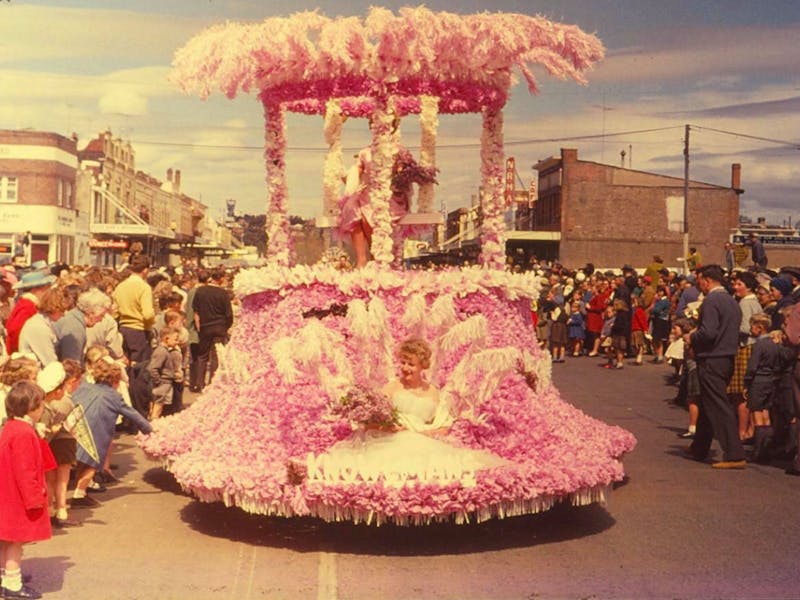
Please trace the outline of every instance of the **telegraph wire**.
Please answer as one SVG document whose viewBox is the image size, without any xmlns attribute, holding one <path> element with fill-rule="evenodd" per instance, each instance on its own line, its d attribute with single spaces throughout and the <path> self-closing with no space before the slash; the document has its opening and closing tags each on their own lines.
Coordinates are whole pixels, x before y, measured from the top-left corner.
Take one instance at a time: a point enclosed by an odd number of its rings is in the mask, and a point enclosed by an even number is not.
<svg viewBox="0 0 800 600">
<path fill-rule="evenodd" d="M 723 130 L 702 126 L 690 125 L 691 128 L 699 130 L 703 130 L 728 135 L 766 142 L 793 147 L 796 149 L 800 149 L 800 143 L 762 137 L 741 133 Z"/>
<path fill-rule="evenodd" d="M 647 129 L 587 135 L 545 138 L 505 141 L 504 146 L 518 146 L 554 142 L 589 140 L 664 131 L 684 128 L 682 125 Z M 236 145 L 204 144 L 184 142 L 172 142 L 152 140 L 131 140 L 131 144 L 178 147 L 221 150 L 230 150 L 263 151 L 263 146 Z M 437 145 L 437 149 L 466 149 L 481 148 L 481 143 L 463 143 L 461 144 L 443 144 Z M 287 146 L 287 151 L 306 152 L 327 152 L 329 148 L 322 146 L 313 147 Z M 342 150 L 347 152 L 360 150 L 360 147 L 347 147 Z M 419 146 L 408 146 L 409 149 L 419 149 Z"/>
</svg>

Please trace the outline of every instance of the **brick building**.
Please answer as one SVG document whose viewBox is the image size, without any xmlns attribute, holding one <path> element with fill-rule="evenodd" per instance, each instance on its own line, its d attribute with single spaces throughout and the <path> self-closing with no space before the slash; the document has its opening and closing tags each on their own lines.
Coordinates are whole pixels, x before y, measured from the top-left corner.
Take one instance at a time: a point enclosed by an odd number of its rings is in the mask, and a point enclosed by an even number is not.
<svg viewBox="0 0 800 600">
<path fill-rule="evenodd" d="M 80 167 L 78 178 L 79 196 L 89 198 L 91 220 L 90 225 L 94 264 L 114 265 L 123 260 L 121 256 L 133 242 L 140 242 L 144 250 L 156 264 L 164 265 L 177 260 L 202 233 L 200 223 L 205 217 L 206 206 L 181 192 L 181 170 L 167 169 L 166 183 L 147 173 L 136 169 L 134 149 L 130 143 L 114 137 L 109 130 L 101 133 L 78 152 Z"/>
<path fill-rule="evenodd" d="M 86 211 L 82 210 L 76 190 L 76 170 L 78 162 L 75 139 L 54 133 L 29 130 L 0 130 L 0 258 L 11 259 L 18 253 L 24 253 L 24 264 L 43 260 L 48 262 L 63 261 L 71 263 L 88 261 L 88 228 L 86 224 Z M 30 242 L 22 245 L 23 240 Z"/>
<path fill-rule="evenodd" d="M 516 216 L 516 231 L 507 232 L 507 251 L 512 254 L 536 255 L 540 258 L 556 258 L 565 265 L 575 267 L 591 262 L 598 266 L 619 267 L 627 263 L 641 268 L 656 254 L 662 256 L 667 267 L 677 269 L 682 266 L 683 246 L 684 179 L 580 160 L 576 149 L 561 149 L 561 156 L 540 161 L 534 167 L 538 172 L 538 200 L 530 205 L 519 204 Z M 690 181 L 688 209 L 689 244 L 710 260 L 720 261 L 723 246 L 738 223 L 741 169 L 739 165 L 732 165 L 730 187 Z"/>
</svg>

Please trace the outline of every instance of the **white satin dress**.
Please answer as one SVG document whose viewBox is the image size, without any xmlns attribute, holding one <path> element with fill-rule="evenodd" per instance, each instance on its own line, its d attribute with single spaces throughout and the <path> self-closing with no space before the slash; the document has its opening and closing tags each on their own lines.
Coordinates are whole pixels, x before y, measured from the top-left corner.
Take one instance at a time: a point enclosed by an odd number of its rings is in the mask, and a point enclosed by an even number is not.
<svg viewBox="0 0 800 600">
<path fill-rule="evenodd" d="M 392 398 L 402 430 L 395 432 L 376 430 L 358 430 L 348 438 L 333 445 L 328 451 L 319 455 L 309 454 L 306 463 L 308 480 L 336 484 L 382 481 L 385 485 L 400 486 L 434 482 L 443 485 L 458 481 L 467 486 L 475 486 L 477 470 L 505 465 L 505 460 L 489 452 L 456 446 L 424 433 L 449 426 L 453 421 L 444 402 L 438 402 L 428 396 L 421 396 L 408 389 L 399 389 Z"/>
</svg>

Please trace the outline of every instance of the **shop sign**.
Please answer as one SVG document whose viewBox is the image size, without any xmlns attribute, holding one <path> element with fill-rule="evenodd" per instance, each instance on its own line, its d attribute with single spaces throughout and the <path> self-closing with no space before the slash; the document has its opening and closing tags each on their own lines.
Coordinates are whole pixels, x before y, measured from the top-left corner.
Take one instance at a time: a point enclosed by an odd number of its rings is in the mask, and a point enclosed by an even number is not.
<svg viewBox="0 0 800 600">
<path fill-rule="evenodd" d="M 89 240 L 88 244 L 90 248 L 99 249 L 121 249 L 123 250 L 128 248 L 128 240 L 99 240 L 93 239 Z"/>
<path fill-rule="evenodd" d="M 513 156 L 506 159 L 505 183 L 504 194 L 505 197 L 506 207 L 510 207 L 514 199 L 515 185 L 515 160 Z"/>
</svg>

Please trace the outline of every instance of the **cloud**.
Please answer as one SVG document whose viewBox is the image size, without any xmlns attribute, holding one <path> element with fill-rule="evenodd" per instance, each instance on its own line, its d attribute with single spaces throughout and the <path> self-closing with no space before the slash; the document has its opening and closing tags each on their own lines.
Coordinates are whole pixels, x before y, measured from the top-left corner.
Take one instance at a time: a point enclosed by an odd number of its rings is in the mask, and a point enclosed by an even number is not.
<svg viewBox="0 0 800 600">
<path fill-rule="evenodd" d="M 143 116 L 147 114 L 148 103 L 147 98 L 137 92 L 123 89 L 111 89 L 99 98 L 98 105 L 101 114 L 117 114 L 127 116 Z"/>
<path fill-rule="evenodd" d="M 207 20 L 166 15 L 157 15 L 131 11 L 30 5 L 13 2 L 10 6 L 2 6 L 3 35 L 0 44 L 0 65 L 23 65 L 53 63 L 70 64 L 73 70 L 86 72 L 111 60 L 121 60 L 129 64 L 155 62 L 168 64 L 175 49 L 208 24 Z M 91 35 L 77 35 L 76 32 L 90 31 Z"/>
<path fill-rule="evenodd" d="M 592 82 L 605 84 L 616 83 L 660 83 L 680 81 L 691 82 L 699 78 L 742 77 L 772 75 L 790 76 L 800 74 L 800 61 L 796 60 L 796 40 L 800 38 L 800 25 L 795 24 L 779 28 L 743 27 L 675 29 L 658 32 L 648 31 L 641 44 L 609 51 L 606 60 L 600 63 L 590 76 Z"/>
</svg>

